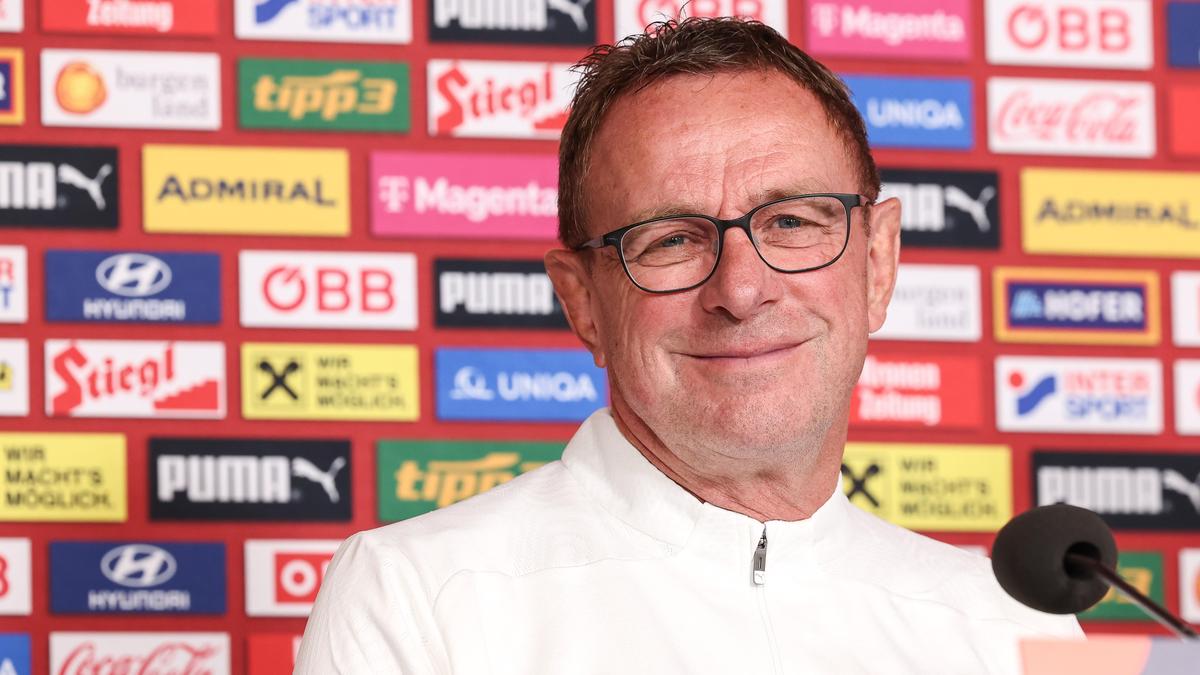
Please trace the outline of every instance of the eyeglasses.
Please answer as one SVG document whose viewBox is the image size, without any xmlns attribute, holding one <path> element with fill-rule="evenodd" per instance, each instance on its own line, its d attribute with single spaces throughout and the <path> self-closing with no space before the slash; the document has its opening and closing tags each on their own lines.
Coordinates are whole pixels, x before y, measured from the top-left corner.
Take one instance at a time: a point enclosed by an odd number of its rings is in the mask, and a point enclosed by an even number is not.
<svg viewBox="0 0 1200 675">
<path fill-rule="evenodd" d="M 859 194 L 822 193 L 785 197 L 759 205 L 739 218 L 727 220 L 696 214 L 671 215 L 628 225 L 581 244 L 574 250 L 595 249 L 611 246 L 616 248 L 627 276 L 638 288 L 651 293 L 667 293 L 693 289 L 705 283 L 712 275 L 720 260 L 725 232 L 736 227 L 746 233 L 761 260 L 773 270 L 785 273 L 802 273 L 828 267 L 840 258 L 848 243 L 852 209 L 871 202 Z"/>
</svg>

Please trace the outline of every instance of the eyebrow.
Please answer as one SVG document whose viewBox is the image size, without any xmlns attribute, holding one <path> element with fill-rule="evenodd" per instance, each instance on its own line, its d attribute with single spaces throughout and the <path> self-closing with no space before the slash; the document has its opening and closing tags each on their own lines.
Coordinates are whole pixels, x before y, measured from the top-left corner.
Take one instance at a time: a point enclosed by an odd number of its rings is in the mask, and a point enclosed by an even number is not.
<svg viewBox="0 0 1200 675">
<path fill-rule="evenodd" d="M 626 224 L 638 223 L 659 218 L 683 215 L 712 215 L 695 206 L 682 203 L 677 203 L 666 205 L 659 205 L 635 212 Z M 803 194 L 824 193 L 829 190 L 815 188 L 810 185 L 801 185 L 791 188 L 777 188 L 750 194 L 751 198 L 746 200 L 756 206 L 780 199 Z"/>
</svg>

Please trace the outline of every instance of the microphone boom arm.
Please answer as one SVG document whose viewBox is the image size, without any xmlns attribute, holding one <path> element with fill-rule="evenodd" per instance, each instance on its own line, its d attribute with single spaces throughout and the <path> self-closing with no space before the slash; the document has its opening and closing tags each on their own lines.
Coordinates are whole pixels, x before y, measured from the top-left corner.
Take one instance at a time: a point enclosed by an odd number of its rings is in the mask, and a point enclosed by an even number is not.
<svg viewBox="0 0 1200 675">
<path fill-rule="evenodd" d="M 1166 628 L 1180 637 L 1193 640 L 1200 639 L 1195 630 L 1185 623 L 1175 617 L 1163 607 L 1142 593 L 1115 572 L 1093 557 L 1069 551 L 1065 556 L 1065 562 L 1069 567 L 1067 571 L 1082 570 L 1084 574 L 1097 576 L 1110 586 L 1114 588 Z"/>
</svg>

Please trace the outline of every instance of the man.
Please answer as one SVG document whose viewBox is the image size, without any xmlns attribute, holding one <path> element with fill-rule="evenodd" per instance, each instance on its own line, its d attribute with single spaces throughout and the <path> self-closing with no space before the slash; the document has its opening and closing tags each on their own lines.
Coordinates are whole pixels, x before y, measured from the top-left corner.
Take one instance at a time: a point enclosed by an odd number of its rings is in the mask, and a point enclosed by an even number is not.
<svg viewBox="0 0 1200 675">
<path fill-rule="evenodd" d="M 515 674 L 651 673 L 1018 673 L 1017 640 L 1023 636 L 1078 636 L 1076 620 L 1039 614 L 1010 600 L 994 581 L 987 560 L 895 527 L 848 504 L 838 485 L 852 391 L 864 361 L 868 335 L 882 325 L 897 269 L 900 205 L 894 200 L 874 204 L 880 186 L 862 122 L 841 83 L 825 69 L 762 24 L 725 20 L 688 20 L 589 55 L 562 140 L 560 159 L 560 235 L 566 249 L 547 253 L 546 264 L 573 329 L 611 379 L 611 406 L 586 420 L 558 461 L 458 505 L 349 538 L 331 564 L 302 642 L 297 673 Z"/>
</svg>

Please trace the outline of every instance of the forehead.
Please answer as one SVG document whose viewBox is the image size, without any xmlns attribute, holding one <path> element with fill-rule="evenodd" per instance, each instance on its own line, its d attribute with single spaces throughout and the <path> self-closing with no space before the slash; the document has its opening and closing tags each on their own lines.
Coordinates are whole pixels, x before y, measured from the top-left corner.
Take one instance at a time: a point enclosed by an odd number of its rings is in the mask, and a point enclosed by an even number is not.
<svg viewBox="0 0 1200 675">
<path fill-rule="evenodd" d="M 858 182 L 846 143 L 833 127 L 817 98 L 785 75 L 769 71 L 738 71 L 708 75 L 676 75 L 624 96 L 613 104 L 594 140 L 587 174 L 589 225 L 593 235 L 638 220 L 671 211 L 688 210 L 725 217 L 735 216 L 776 195 L 809 192 L 859 192 Z"/>
</svg>

